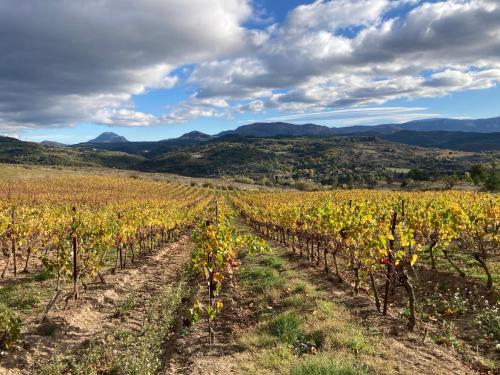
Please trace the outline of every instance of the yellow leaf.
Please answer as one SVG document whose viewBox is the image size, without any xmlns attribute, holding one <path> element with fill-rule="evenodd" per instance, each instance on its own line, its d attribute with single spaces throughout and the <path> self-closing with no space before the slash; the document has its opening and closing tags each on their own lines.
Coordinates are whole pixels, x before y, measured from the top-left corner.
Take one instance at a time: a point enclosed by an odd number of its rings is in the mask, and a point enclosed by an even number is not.
<svg viewBox="0 0 500 375">
<path fill-rule="evenodd" d="M 416 262 L 418 258 L 418 255 L 417 254 L 413 254 L 412 257 L 411 261 L 410 263 L 412 267 Z"/>
</svg>

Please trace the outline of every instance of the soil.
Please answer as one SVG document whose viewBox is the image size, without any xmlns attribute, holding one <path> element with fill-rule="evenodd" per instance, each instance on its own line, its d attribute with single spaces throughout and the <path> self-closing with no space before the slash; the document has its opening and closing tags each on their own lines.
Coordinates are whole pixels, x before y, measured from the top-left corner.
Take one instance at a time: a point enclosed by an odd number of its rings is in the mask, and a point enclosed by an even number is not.
<svg viewBox="0 0 500 375">
<path fill-rule="evenodd" d="M 205 320 L 188 327 L 184 327 L 174 344 L 175 350 L 167 354 L 164 359 L 165 367 L 159 374 L 166 375 L 188 374 L 195 375 L 226 375 L 238 373 L 237 363 L 244 356 L 249 356 L 238 343 L 238 338 L 242 336 L 246 330 L 257 323 L 257 311 L 251 309 L 247 298 L 237 284 L 232 282 L 227 285 L 222 294 L 224 306 L 215 323 L 215 341 L 210 348 L 208 341 L 208 324 Z M 199 291 L 197 298 L 201 299 L 203 291 Z"/>
<path fill-rule="evenodd" d="M 44 323 L 40 322 L 41 315 L 31 316 L 25 321 L 22 339 L 19 344 L 0 357 L 0 375 L 11 375 L 32 374 L 34 369 L 50 360 L 58 354 L 74 353 L 78 349 L 83 347 L 91 340 L 111 334 L 118 328 L 129 328 L 140 327 L 142 318 L 141 309 L 135 310 L 133 315 L 124 319 L 117 318 L 115 313 L 118 306 L 130 296 L 135 294 L 141 300 L 146 300 L 162 287 L 179 280 L 189 261 L 191 248 L 189 236 L 185 235 L 176 242 L 168 244 L 154 254 L 141 259 L 129 268 L 105 275 L 105 285 L 97 281 L 89 285 L 85 291 L 82 287 L 80 300 L 66 299 L 69 289 L 65 291 L 48 314 Z"/>
</svg>

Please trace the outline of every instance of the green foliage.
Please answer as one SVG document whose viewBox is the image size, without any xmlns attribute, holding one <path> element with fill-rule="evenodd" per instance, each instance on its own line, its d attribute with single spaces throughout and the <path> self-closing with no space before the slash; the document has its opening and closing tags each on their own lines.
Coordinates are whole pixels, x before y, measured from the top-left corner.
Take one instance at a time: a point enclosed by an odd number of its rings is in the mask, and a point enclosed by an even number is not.
<svg viewBox="0 0 500 375">
<path fill-rule="evenodd" d="M 292 345 L 295 344 L 301 335 L 300 327 L 302 322 L 301 318 L 297 315 L 293 313 L 285 313 L 278 316 L 268 323 L 267 327 L 267 331 L 272 335 L 278 338 L 281 342 Z"/>
<path fill-rule="evenodd" d="M 296 366 L 294 366 L 291 372 L 292 375 L 362 375 L 370 373 L 363 367 L 347 361 L 343 361 L 337 358 L 326 356 L 328 355 L 319 355 L 312 357 L 308 357 Z"/>
<path fill-rule="evenodd" d="M 484 185 L 487 190 L 494 191 L 500 191 L 500 168 L 495 164 L 493 164 L 488 171 L 488 172 Z"/>
<path fill-rule="evenodd" d="M 21 333 L 22 322 L 20 318 L 16 317 L 14 313 L 8 308 L 4 304 L 0 304 L 0 349 L 7 349 L 13 345 L 19 338 Z"/>
<path fill-rule="evenodd" d="M 483 184 L 485 189 L 492 191 L 500 191 L 500 169 L 497 163 L 493 162 L 491 165 L 477 164 L 472 167 L 469 172 L 471 178 L 476 185 Z"/>
</svg>

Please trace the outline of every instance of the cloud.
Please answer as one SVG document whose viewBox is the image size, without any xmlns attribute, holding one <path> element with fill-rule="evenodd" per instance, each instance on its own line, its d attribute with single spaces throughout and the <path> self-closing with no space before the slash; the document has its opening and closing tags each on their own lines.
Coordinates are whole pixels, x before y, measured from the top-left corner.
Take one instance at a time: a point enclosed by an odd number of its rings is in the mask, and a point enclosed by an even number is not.
<svg viewBox="0 0 500 375">
<path fill-rule="evenodd" d="M 187 121 L 200 117 L 232 117 L 243 112 L 264 112 L 269 109 L 285 112 L 319 112 L 345 108 L 379 105 L 391 100 L 442 96 L 456 91 L 489 88 L 500 83 L 500 3 L 496 0 L 319 0 L 292 9 L 282 24 L 270 24 L 261 9 L 252 9 L 252 0 L 108 0 L 68 1 L 7 0 L 0 3 L 0 129 L 4 132 L 17 132 L 27 128 L 69 126 L 86 120 L 109 125 L 138 126 Z M 196 89 L 196 93 L 159 117 L 134 109 L 130 97 L 157 89 L 168 89 L 183 85 Z M 191 67 L 178 76 L 173 73 L 185 63 Z M 259 24 L 260 29 L 249 29 L 247 21 Z"/>
<path fill-rule="evenodd" d="M 93 121 L 98 124 L 107 125 L 125 126 L 129 127 L 146 126 L 157 124 L 159 120 L 153 115 L 124 108 L 119 109 L 104 109 L 97 112 L 97 114 L 93 117 Z"/>
<path fill-rule="evenodd" d="M 418 119 L 438 117 L 439 113 L 430 113 L 427 108 L 423 107 L 364 107 L 360 108 L 354 108 L 316 112 L 309 112 L 297 114 L 268 117 L 264 120 L 273 122 L 280 121 L 292 121 L 296 123 L 312 123 L 332 126 L 369 125 L 384 123 L 399 123 Z"/>
<path fill-rule="evenodd" d="M 104 112 L 112 114 L 108 119 L 123 118 L 119 108 L 128 106 L 131 96 L 143 93 L 150 88 L 170 88 L 177 83 L 178 78 L 169 76 L 169 72 L 181 64 L 198 62 L 221 57 L 239 50 L 252 41 L 253 35 L 240 25 L 253 13 L 248 0 L 141 0 L 95 0 L 83 1 L 39 0 L 13 1 L 0 1 L 0 112 L 0 128 L 8 129 L 67 126 L 82 121 L 88 121 Z"/>
<path fill-rule="evenodd" d="M 269 108 L 287 111 L 324 110 L 341 107 L 381 104 L 393 99 L 443 96 L 453 91 L 487 88 L 500 83 L 500 4 L 494 0 L 450 0 L 437 2 L 391 1 L 378 0 L 366 1 L 333 0 L 319 1 L 297 7 L 282 25 L 274 25 L 267 29 L 267 41 L 250 54 L 233 59 L 219 60 L 198 64 L 190 80 L 199 86 L 197 97 L 216 97 L 246 101 L 260 100 Z M 409 12 L 393 13 L 404 5 L 410 8 Z"/>
</svg>

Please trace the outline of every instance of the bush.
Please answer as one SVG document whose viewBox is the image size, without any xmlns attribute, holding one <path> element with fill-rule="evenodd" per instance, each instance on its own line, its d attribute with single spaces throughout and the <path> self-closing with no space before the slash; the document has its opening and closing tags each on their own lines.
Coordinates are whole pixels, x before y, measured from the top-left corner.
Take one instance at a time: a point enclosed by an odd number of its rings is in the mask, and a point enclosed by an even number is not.
<svg viewBox="0 0 500 375">
<path fill-rule="evenodd" d="M 319 188 L 319 186 L 312 182 L 305 180 L 299 180 L 295 183 L 294 187 L 299 190 L 304 191 L 311 191 L 318 190 Z"/>
<path fill-rule="evenodd" d="M 20 336 L 22 323 L 20 318 L 17 318 L 12 311 L 2 304 L 0 304 L 0 349 L 7 349 L 18 340 Z"/>
</svg>

